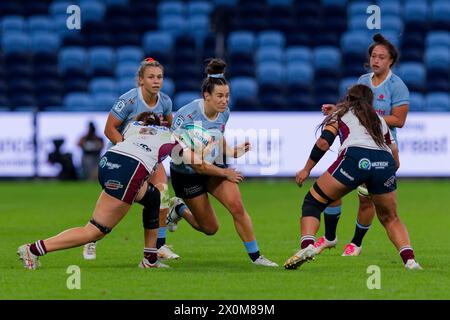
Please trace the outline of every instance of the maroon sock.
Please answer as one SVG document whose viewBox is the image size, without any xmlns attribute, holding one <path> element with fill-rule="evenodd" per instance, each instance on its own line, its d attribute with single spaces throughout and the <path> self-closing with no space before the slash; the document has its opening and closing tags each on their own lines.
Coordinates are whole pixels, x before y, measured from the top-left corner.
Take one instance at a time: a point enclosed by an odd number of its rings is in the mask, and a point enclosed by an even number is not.
<svg viewBox="0 0 450 320">
<path fill-rule="evenodd" d="M 155 248 L 144 248 L 144 258 L 148 260 L 149 263 L 153 264 L 158 260 L 157 255 L 157 249 Z"/>
<path fill-rule="evenodd" d="M 306 235 L 301 237 L 301 249 L 303 249 L 307 247 L 311 244 L 314 244 L 315 240 L 315 237 L 310 235 Z"/>
<path fill-rule="evenodd" d="M 412 248 L 408 246 L 403 246 L 405 247 L 400 248 L 399 253 L 402 259 L 404 264 L 410 259 L 414 259 L 414 252 Z"/>
<path fill-rule="evenodd" d="M 34 255 L 38 256 L 42 256 L 46 254 L 47 252 L 46 248 L 44 244 L 43 240 L 39 240 L 34 243 L 30 245 L 30 250 Z"/>
</svg>

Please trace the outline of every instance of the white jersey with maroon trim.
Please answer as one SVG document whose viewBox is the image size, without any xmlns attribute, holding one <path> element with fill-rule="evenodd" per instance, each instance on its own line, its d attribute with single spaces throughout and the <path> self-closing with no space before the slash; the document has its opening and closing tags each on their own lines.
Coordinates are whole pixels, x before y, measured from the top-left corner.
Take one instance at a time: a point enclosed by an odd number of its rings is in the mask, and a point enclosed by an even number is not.
<svg viewBox="0 0 450 320">
<path fill-rule="evenodd" d="M 113 146 L 109 151 L 121 154 L 136 159 L 142 163 L 151 174 L 158 163 L 162 162 L 171 152 L 174 146 L 178 144 L 171 130 L 165 127 L 151 125 L 145 126 L 140 121 L 132 121 L 124 130 L 124 141 L 121 142 Z"/>
<path fill-rule="evenodd" d="M 385 121 L 382 117 L 378 115 L 382 125 L 382 130 L 384 138 L 384 143 L 383 147 L 378 146 L 366 129 L 360 122 L 356 115 L 350 110 L 341 117 L 338 121 L 339 129 L 339 133 L 341 145 L 339 149 L 339 152 L 349 147 L 359 147 L 378 150 L 384 150 L 390 152 L 391 151 L 388 145 L 395 143 L 391 133 Z"/>
</svg>

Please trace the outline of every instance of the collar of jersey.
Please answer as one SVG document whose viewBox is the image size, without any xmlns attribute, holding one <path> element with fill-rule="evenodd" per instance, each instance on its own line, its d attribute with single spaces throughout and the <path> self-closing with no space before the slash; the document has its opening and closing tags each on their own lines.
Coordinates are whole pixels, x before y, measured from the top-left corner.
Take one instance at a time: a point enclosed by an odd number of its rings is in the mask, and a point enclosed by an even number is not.
<svg viewBox="0 0 450 320">
<path fill-rule="evenodd" d="M 374 86 L 372 82 L 372 79 L 374 75 L 373 71 L 370 75 L 369 82 L 371 87 L 374 88 L 378 88 L 384 84 L 391 76 L 392 75 L 392 71 L 390 69 L 389 72 L 387 76 L 379 85 L 375 86 Z"/>
<path fill-rule="evenodd" d="M 141 101 L 148 109 L 152 110 L 157 107 L 158 104 L 160 100 L 160 93 L 158 92 L 157 96 L 158 98 L 156 104 L 152 107 L 148 106 L 148 105 L 145 101 L 142 94 L 142 88 L 140 85 L 138 88 L 138 96 Z"/>
</svg>

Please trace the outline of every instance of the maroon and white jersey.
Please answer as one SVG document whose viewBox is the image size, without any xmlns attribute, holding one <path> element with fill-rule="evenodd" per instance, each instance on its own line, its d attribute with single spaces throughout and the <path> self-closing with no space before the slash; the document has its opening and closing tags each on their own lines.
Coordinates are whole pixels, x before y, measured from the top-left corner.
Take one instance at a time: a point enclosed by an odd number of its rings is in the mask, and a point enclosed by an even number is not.
<svg viewBox="0 0 450 320">
<path fill-rule="evenodd" d="M 350 110 L 346 113 L 339 119 L 338 118 L 339 133 L 341 145 L 339 149 L 339 152 L 349 147 L 360 147 L 369 149 L 382 150 L 392 153 L 388 145 L 395 143 L 391 133 L 384 119 L 379 116 L 382 126 L 382 130 L 384 137 L 384 143 L 383 147 L 378 146 L 366 129 L 360 122 L 356 115 Z"/>
<path fill-rule="evenodd" d="M 124 141 L 118 143 L 108 150 L 109 151 L 124 155 L 135 159 L 142 163 L 151 174 L 158 164 L 163 161 L 166 157 L 170 155 L 172 150 L 178 143 L 170 129 L 164 127 L 151 125 L 149 126 L 144 126 L 141 122 L 133 121 L 124 129 Z"/>
</svg>

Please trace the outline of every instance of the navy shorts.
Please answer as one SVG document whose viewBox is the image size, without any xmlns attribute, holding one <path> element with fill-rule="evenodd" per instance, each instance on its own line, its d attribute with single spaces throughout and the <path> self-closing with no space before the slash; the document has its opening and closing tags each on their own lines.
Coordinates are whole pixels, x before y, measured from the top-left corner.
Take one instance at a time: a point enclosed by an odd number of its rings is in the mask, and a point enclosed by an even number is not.
<svg viewBox="0 0 450 320">
<path fill-rule="evenodd" d="M 182 173 L 170 168 L 171 178 L 171 182 L 175 192 L 175 195 L 180 198 L 189 199 L 194 198 L 202 194 L 207 192 L 207 182 L 211 176 L 197 174 L 195 173 L 192 174 Z M 221 168 L 226 168 L 228 165 L 220 165 L 214 164 Z"/>
<path fill-rule="evenodd" d="M 365 183 L 370 194 L 382 194 L 391 192 L 396 190 L 396 165 L 393 157 L 388 151 L 370 149 L 357 147 L 349 147 L 341 152 L 336 161 L 328 168 L 328 172 L 339 181 L 350 188 L 355 189 L 360 185 Z"/>
<path fill-rule="evenodd" d="M 99 169 L 98 178 L 103 190 L 108 194 L 116 198 L 129 204 L 132 204 L 138 192 L 144 183 L 149 177 L 149 173 L 143 164 L 136 159 L 116 153 L 108 151 L 99 161 Z"/>
</svg>

